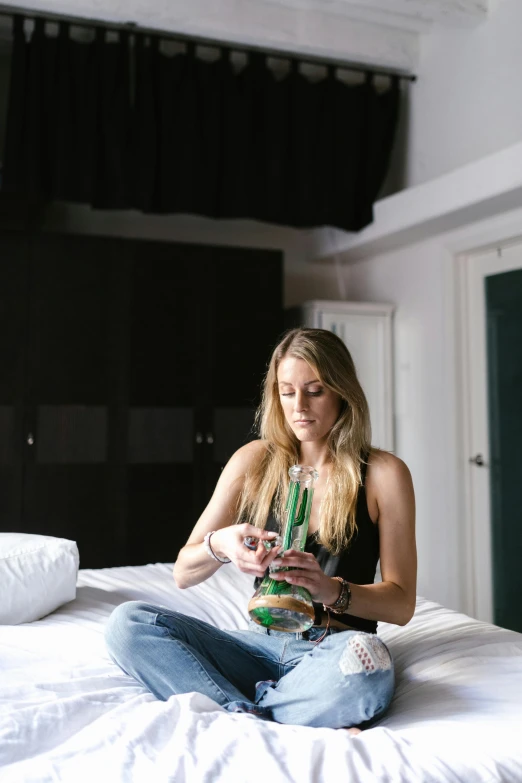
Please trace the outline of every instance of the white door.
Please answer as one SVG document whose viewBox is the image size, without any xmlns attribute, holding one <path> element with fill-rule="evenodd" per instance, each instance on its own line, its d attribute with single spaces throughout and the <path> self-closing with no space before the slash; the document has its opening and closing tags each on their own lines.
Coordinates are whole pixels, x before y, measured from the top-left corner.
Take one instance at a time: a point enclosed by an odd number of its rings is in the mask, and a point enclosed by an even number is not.
<svg viewBox="0 0 522 783">
<path fill-rule="evenodd" d="M 470 577 L 470 587 L 474 597 L 469 610 L 477 618 L 490 622 L 495 622 L 493 586 L 494 582 L 492 543 L 492 445 L 490 441 L 491 433 L 495 438 L 495 431 L 490 420 L 492 392 L 488 392 L 488 354 L 486 284 L 496 276 L 522 269 L 522 243 L 484 252 L 471 254 L 462 259 L 463 281 L 464 328 L 465 336 L 463 358 L 464 362 L 465 398 L 468 404 L 464 404 L 465 428 L 465 455 L 467 460 L 468 514 L 468 544 L 471 551 L 472 567 Z M 492 358 L 490 354 L 489 359 L 490 374 L 489 387 L 491 389 Z"/>
</svg>

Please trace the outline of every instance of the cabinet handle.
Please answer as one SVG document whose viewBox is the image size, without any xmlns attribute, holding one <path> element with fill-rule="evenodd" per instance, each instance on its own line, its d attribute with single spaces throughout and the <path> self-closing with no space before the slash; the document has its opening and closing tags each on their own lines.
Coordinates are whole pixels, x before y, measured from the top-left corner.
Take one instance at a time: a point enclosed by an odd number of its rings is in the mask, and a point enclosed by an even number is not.
<svg viewBox="0 0 522 783">
<path fill-rule="evenodd" d="M 27 437 L 27 444 L 31 446 L 34 444 L 34 437 L 33 433 L 29 433 Z"/>
<path fill-rule="evenodd" d="M 213 444 L 214 440 L 212 433 L 207 433 L 206 438 L 207 445 L 208 444 Z"/>
<path fill-rule="evenodd" d="M 201 444 L 203 441 L 203 436 L 199 431 L 196 435 L 195 440 L 197 444 Z"/>
</svg>

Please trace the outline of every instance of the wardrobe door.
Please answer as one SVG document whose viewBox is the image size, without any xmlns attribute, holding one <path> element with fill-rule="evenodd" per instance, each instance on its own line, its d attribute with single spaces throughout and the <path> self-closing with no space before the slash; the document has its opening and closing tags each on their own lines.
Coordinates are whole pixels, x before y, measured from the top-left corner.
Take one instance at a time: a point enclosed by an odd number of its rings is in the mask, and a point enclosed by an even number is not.
<svg viewBox="0 0 522 783">
<path fill-rule="evenodd" d="M 126 561 L 122 512 L 124 487 L 118 457 L 121 424 L 114 412 L 118 404 L 116 396 L 121 386 L 121 357 L 124 353 L 121 305 L 122 286 L 118 267 L 125 252 L 125 244 L 114 240 L 70 236 L 38 235 L 33 242 L 30 263 L 28 365 L 26 395 L 27 402 L 23 520 L 23 530 L 77 540 L 82 567 L 103 567 Z"/>
<path fill-rule="evenodd" d="M 200 326 L 199 288 L 205 284 L 204 263 L 210 250 L 187 245 L 152 242 L 139 242 L 134 245 L 131 298 L 128 466 L 128 516 L 129 562 L 133 564 L 152 562 L 174 562 L 198 518 L 198 483 L 202 470 L 201 442 L 196 442 L 196 411 L 204 380 L 205 351 Z"/>
<path fill-rule="evenodd" d="M 212 442 L 205 445 L 208 451 L 208 463 L 206 489 L 207 495 L 211 494 L 222 469 L 230 457 L 240 446 L 257 437 L 254 427 L 254 415 L 260 400 L 260 390 L 271 354 L 283 331 L 283 258 L 281 252 L 224 247 L 214 249 L 213 279 L 208 307 L 208 342 L 210 349 L 210 385 L 212 416 L 210 427 Z"/>
<path fill-rule="evenodd" d="M 23 404 L 25 373 L 25 350 L 27 319 L 27 238 L 22 234 L 2 232 L 0 236 L 0 433 L 0 532 L 21 531 L 22 462 L 23 450 Z"/>
</svg>

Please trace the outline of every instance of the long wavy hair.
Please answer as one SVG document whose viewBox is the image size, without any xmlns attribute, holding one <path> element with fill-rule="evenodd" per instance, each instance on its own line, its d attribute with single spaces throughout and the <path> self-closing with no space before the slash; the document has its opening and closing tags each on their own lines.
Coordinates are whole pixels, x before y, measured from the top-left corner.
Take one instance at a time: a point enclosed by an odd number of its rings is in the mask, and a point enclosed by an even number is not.
<svg viewBox="0 0 522 783">
<path fill-rule="evenodd" d="M 256 415 L 257 431 L 268 446 L 261 460 L 250 469 L 246 476 L 238 502 L 238 521 L 246 520 L 263 529 L 271 511 L 281 525 L 289 482 L 288 469 L 299 461 L 299 442 L 285 418 L 280 399 L 277 376 L 279 365 L 284 358 L 293 357 L 304 360 L 316 374 L 322 385 L 340 395 L 341 409 L 337 420 L 329 432 L 327 441 L 330 463 L 330 473 L 320 510 L 318 541 L 334 554 L 338 554 L 347 547 L 356 530 L 356 508 L 358 491 L 362 481 L 362 465 L 370 453 L 371 443 L 370 415 L 366 398 L 358 380 L 353 360 L 345 344 L 333 333 L 324 329 L 298 328 L 287 331 L 273 352 L 263 385 L 261 403 Z"/>
</svg>

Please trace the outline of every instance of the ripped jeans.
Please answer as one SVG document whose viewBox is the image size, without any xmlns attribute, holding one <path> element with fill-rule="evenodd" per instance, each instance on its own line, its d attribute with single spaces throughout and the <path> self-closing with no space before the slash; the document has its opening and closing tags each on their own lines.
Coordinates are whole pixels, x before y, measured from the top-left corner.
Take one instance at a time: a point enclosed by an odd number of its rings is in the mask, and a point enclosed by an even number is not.
<svg viewBox="0 0 522 783">
<path fill-rule="evenodd" d="M 251 622 L 248 630 L 223 631 L 205 622 L 162 607 L 134 601 L 117 606 L 109 620 L 106 636 L 107 646 L 113 659 L 123 671 L 140 682 L 159 699 L 167 700 L 170 696 L 194 691 L 204 694 L 231 712 L 244 712 L 281 723 L 334 728 L 357 726 L 384 713 L 392 698 L 394 686 L 393 663 L 387 647 L 377 636 L 357 631 L 342 631 L 336 628 L 330 629 L 322 641 L 314 645 L 325 629 L 314 627 L 304 634 L 270 631 Z"/>
</svg>

